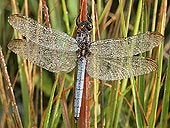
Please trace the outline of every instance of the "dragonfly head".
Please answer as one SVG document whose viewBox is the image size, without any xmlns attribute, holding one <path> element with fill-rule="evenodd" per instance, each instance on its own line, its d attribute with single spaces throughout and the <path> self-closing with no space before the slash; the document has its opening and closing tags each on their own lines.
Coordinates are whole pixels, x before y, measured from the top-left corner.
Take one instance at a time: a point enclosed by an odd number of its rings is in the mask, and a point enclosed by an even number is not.
<svg viewBox="0 0 170 128">
<path fill-rule="evenodd" d="M 83 31 L 86 32 L 84 31 L 89 31 L 90 32 L 92 30 L 93 26 L 92 27 L 92 22 L 91 18 L 87 15 L 87 20 L 83 21 L 82 20 L 80 23 L 79 16 L 77 17 L 76 22 L 77 28 L 77 32 Z"/>
</svg>

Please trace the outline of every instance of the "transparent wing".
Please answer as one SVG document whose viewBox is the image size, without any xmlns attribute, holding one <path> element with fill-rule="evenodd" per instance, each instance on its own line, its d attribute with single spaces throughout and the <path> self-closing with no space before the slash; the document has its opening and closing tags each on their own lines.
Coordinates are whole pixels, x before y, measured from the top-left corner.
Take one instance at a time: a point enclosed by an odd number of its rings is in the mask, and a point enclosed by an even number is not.
<svg viewBox="0 0 170 128">
<path fill-rule="evenodd" d="M 26 40 L 16 39 L 17 40 L 13 40 L 8 44 L 8 48 L 13 51 L 13 52 L 26 59 L 49 71 L 57 73 L 61 71 L 68 72 L 72 71 L 76 65 L 76 63 L 77 57 L 76 52 L 68 52 L 58 51 L 53 49 L 53 50 L 37 44 L 30 42 L 26 42 Z"/>
<path fill-rule="evenodd" d="M 87 59 L 87 73 L 91 76 L 95 78 L 97 78 L 101 80 L 118 80 L 128 78 L 132 76 L 136 76 L 144 74 L 148 74 L 148 73 L 157 69 L 157 65 L 155 61 L 149 58 L 140 57 L 140 56 L 127 57 L 119 58 L 120 57 L 114 58 L 106 58 L 90 55 Z"/>
<path fill-rule="evenodd" d="M 55 49 L 63 51 L 75 51 L 78 49 L 77 42 L 75 39 L 62 32 L 57 31 L 47 27 L 43 26 L 34 20 L 25 16 L 22 16 L 18 14 L 13 14 L 15 15 L 11 15 L 8 19 L 8 21 L 13 28 L 14 28 L 20 33 L 28 39 L 37 44 L 39 44 L 43 46 L 48 47 L 52 49 Z"/>
<path fill-rule="evenodd" d="M 109 57 L 123 57 L 132 56 L 140 53 L 145 52 L 157 46 L 162 42 L 164 38 L 160 33 L 156 32 L 147 32 L 143 34 L 140 34 L 133 36 L 125 38 L 117 39 L 109 39 L 96 41 L 92 42 L 90 49 L 90 51 L 98 56 Z"/>
</svg>

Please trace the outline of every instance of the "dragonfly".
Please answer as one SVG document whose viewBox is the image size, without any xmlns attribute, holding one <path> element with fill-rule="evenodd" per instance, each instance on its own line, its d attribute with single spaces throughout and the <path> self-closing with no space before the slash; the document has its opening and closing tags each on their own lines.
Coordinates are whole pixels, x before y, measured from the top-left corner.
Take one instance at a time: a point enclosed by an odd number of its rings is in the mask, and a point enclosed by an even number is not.
<svg viewBox="0 0 170 128">
<path fill-rule="evenodd" d="M 136 76 L 140 75 L 147 74 L 157 69 L 157 65 L 155 61 L 150 58 L 146 58 L 138 55 L 140 53 L 148 51 L 161 44 L 164 38 L 160 33 L 156 32 L 148 32 L 140 34 L 125 38 L 112 39 L 108 39 L 95 41 L 91 41 L 90 33 L 92 29 L 92 25 L 91 21 L 89 17 L 86 21 L 76 21 L 77 27 L 77 37 L 75 38 L 72 37 L 63 32 L 49 28 L 40 24 L 36 21 L 28 17 L 24 16 L 20 14 L 14 14 L 8 17 L 8 21 L 10 25 L 27 39 L 14 39 L 8 44 L 8 48 L 20 56 L 51 72 L 57 73 L 62 72 L 70 72 L 78 65 L 76 84 L 75 88 L 74 111 L 74 116 L 77 121 L 79 117 L 82 99 L 85 73 L 85 70 L 91 77 L 103 80 L 119 80 L 128 78 L 132 76 Z"/>
</svg>

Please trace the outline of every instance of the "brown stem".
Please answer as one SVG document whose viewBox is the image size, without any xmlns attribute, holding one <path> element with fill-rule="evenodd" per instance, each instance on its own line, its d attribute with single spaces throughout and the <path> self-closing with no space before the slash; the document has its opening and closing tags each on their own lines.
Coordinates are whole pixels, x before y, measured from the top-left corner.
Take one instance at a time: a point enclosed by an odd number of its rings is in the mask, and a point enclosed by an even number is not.
<svg viewBox="0 0 170 128">
<path fill-rule="evenodd" d="M 23 128 L 21 120 L 18 109 L 15 98 L 12 86 L 11 85 L 11 84 L 7 70 L 7 69 L 4 58 L 1 47 L 0 48 L 0 64 L 1 68 L 4 78 L 5 84 L 6 84 L 5 88 L 6 87 L 8 92 L 8 96 L 11 101 L 11 102 L 13 113 L 14 118 L 16 127 L 21 128 Z"/>
<path fill-rule="evenodd" d="M 87 73 L 85 71 L 85 79 L 83 92 L 82 103 L 81 107 L 80 116 L 78 122 L 78 127 L 81 128 L 89 128 L 90 126 L 90 79 Z M 80 18 L 80 22 L 83 21 L 87 20 L 87 13 L 88 15 L 87 8 L 87 0 L 81 0 Z"/>
</svg>

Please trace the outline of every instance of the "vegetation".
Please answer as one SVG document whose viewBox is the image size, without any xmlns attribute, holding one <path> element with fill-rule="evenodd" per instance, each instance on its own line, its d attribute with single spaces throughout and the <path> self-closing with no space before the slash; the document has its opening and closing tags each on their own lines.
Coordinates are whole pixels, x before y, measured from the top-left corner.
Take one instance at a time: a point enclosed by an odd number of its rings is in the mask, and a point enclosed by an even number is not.
<svg viewBox="0 0 170 128">
<path fill-rule="evenodd" d="M 157 31 L 165 36 L 165 41 L 161 45 L 146 53 L 142 54 L 142 56 L 150 57 L 156 60 L 158 64 L 158 70 L 149 74 L 120 81 L 101 81 L 91 78 L 90 79 L 90 106 L 91 110 L 90 123 L 90 127 L 123 128 L 136 128 L 134 127 L 142 128 L 144 127 L 153 128 L 157 127 L 164 128 L 170 127 L 170 113 L 169 109 L 170 97 L 170 51 L 168 54 L 168 48 L 170 45 L 167 37 L 169 37 L 169 6 L 166 0 L 145 0 L 121 0 L 117 1 L 109 0 L 99 0 L 94 2 L 89 0 L 88 3 L 88 11 L 92 18 L 93 23 L 92 40 L 125 37 L 134 35 L 138 33 L 143 33 L 147 31 Z M 25 127 L 48 127 L 52 128 L 57 127 L 75 127 L 73 107 L 75 78 L 77 69 L 76 67 L 71 73 L 64 73 L 54 74 L 40 68 L 25 60 L 8 50 L 7 45 L 12 39 L 22 37 L 8 24 L 8 16 L 15 13 L 20 13 L 28 16 L 44 24 L 45 24 L 44 15 L 47 11 L 43 10 L 44 2 L 42 5 L 41 1 L 28 0 L 1 0 L 0 9 L 0 28 L 1 32 L 0 37 L 0 44 L 1 48 L 0 55 L 0 62 L 1 66 L 0 77 L 0 127 Z M 77 0 L 58 1 L 52 0 L 48 0 L 47 3 L 48 11 L 52 28 L 59 30 L 75 37 L 76 27 L 75 20 L 79 13 L 79 1 Z M 5 68 L 5 67 L 7 67 L 7 73 Z M 10 81 L 8 78 L 9 74 Z"/>
</svg>

